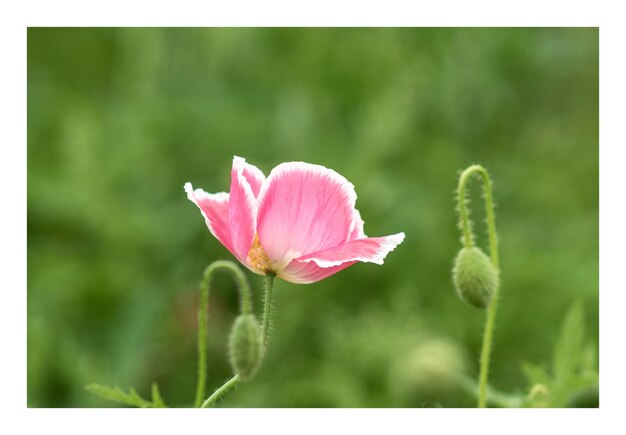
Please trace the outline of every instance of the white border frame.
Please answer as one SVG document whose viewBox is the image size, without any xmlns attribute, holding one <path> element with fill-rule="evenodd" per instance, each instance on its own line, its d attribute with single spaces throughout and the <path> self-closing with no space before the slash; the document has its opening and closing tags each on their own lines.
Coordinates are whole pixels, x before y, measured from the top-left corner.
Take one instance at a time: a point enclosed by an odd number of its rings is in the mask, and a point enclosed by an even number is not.
<svg viewBox="0 0 626 435">
<path fill-rule="evenodd" d="M 538 433 L 619 433 L 626 427 L 621 413 L 625 395 L 623 335 L 626 280 L 621 272 L 625 259 L 624 200 L 625 174 L 624 147 L 626 143 L 623 124 L 626 116 L 622 107 L 626 100 L 625 85 L 623 16 L 618 7 L 598 6 L 599 2 L 533 0 L 515 3 L 500 1 L 433 1 L 426 3 L 390 0 L 379 2 L 353 0 L 342 2 L 323 0 L 308 3 L 280 1 L 217 2 L 185 1 L 169 2 L 113 0 L 99 3 L 80 1 L 29 1 L 4 5 L 1 30 L 3 139 L 0 154 L 0 167 L 3 207 L 1 231 L 2 251 L 3 298 L 0 307 L 0 325 L 2 349 L 1 433 L 81 433 L 100 434 L 136 432 L 167 433 L 184 431 L 303 433 L 377 433 L 395 431 L 418 433 L 498 433 L 517 434 Z M 411 409 L 391 410 L 111 410 L 52 410 L 26 409 L 26 26 L 181 26 L 553 26 L 600 26 L 600 108 L 600 225 L 601 343 L 600 347 L 601 403 L 599 410 L 496 410 Z"/>
</svg>

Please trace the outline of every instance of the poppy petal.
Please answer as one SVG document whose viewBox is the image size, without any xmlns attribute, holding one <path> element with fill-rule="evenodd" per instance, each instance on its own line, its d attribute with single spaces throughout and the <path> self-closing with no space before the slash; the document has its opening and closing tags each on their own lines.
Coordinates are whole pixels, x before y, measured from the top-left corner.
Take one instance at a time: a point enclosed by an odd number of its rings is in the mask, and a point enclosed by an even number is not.
<svg viewBox="0 0 626 435">
<path fill-rule="evenodd" d="M 228 221 L 229 193 L 224 192 L 210 194 L 201 189 L 194 189 L 191 183 L 187 182 L 184 186 L 188 199 L 198 206 L 210 231 L 231 253 L 235 253 L 232 246 Z"/>
<path fill-rule="evenodd" d="M 244 175 L 246 164 L 244 159 L 239 157 L 234 157 L 231 175 L 230 197 L 228 211 L 228 220 L 232 245 L 235 254 L 240 261 L 245 264 L 247 255 L 253 242 L 256 232 L 256 219 L 258 207 L 258 203 L 253 193 L 252 188 L 248 180 Z"/>
<path fill-rule="evenodd" d="M 390 236 L 367 238 L 355 240 L 330 248 L 294 259 L 289 264 L 284 270 L 280 272 L 280 276 L 287 281 L 301 283 L 311 283 L 327 277 L 357 262 L 369 262 L 382 265 L 387 254 L 395 249 L 405 238 L 404 232 Z"/>
<path fill-rule="evenodd" d="M 259 206 L 257 228 L 260 241 L 268 256 L 274 262 L 275 268 L 278 272 L 294 258 L 345 243 L 354 231 L 358 231 L 354 216 L 354 207 L 356 196 L 353 185 L 336 172 L 322 166 L 299 162 L 282 163 L 274 168 L 262 186 L 259 196 Z"/>
<path fill-rule="evenodd" d="M 357 261 L 347 262 L 337 266 L 323 268 L 312 262 L 301 262 L 297 260 L 292 260 L 289 264 L 278 276 L 282 279 L 289 282 L 299 284 L 308 284 L 317 282 L 337 273 L 358 262 Z"/>
<path fill-rule="evenodd" d="M 244 159 L 243 166 L 243 175 L 249 184 L 253 194 L 256 199 L 259 194 L 261 187 L 265 181 L 265 177 L 263 173 L 260 169 L 255 166 L 248 163 Z"/>
</svg>

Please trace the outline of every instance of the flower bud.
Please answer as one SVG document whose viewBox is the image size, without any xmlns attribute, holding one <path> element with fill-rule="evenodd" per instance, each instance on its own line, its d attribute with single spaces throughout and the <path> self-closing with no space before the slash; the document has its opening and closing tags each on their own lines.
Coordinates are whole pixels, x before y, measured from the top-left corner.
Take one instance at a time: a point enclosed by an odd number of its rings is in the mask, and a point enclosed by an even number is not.
<svg viewBox="0 0 626 435">
<path fill-rule="evenodd" d="M 454 263 L 453 274 L 453 281 L 457 292 L 461 299 L 473 306 L 480 308 L 484 308 L 488 306 L 496 290 L 499 283 L 499 277 L 498 272 L 491 262 L 489 257 L 478 247 L 464 248 L 459 251 Z"/>
<path fill-rule="evenodd" d="M 459 383 L 458 378 L 466 372 L 468 363 L 467 358 L 462 347 L 456 342 L 445 337 L 430 336 L 432 337 L 420 337 L 416 343 L 407 346 L 407 353 L 399 354 L 393 369 L 392 380 L 393 384 L 392 388 L 409 407 L 430 402 L 437 402 L 448 400 L 459 393 Z"/>
<path fill-rule="evenodd" d="M 528 400 L 530 406 L 536 408 L 540 408 L 549 407 L 549 400 L 550 394 L 548 388 L 543 384 L 534 384 L 530 390 L 527 400 Z"/>
<path fill-rule="evenodd" d="M 253 314 L 241 314 L 235 321 L 229 339 L 229 346 L 230 362 L 234 373 L 239 375 L 240 379 L 245 381 L 251 379 L 257 371 L 263 356 L 263 351 L 260 327 L 258 322 Z"/>
</svg>

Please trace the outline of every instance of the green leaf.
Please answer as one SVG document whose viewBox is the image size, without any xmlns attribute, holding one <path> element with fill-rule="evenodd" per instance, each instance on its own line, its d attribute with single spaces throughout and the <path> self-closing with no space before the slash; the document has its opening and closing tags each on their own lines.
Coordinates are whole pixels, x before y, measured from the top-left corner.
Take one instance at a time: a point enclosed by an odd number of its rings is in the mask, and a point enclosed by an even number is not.
<svg viewBox="0 0 626 435">
<path fill-rule="evenodd" d="M 113 387 L 96 384 L 90 384 L 85 387 L 86 390 L 104 399 L 127 405 L 145 408 L 155 407 L 153 403 L 141 398 L 134 388 L 131 388 L 129 394 L 117 387 Z"/>
<path fill-rule="evenodd" d="M 583 308 L 581 302 L 577 301 L 572 306 L 567 313 L 563 324 L 560 333 L 555 350 L 553 364 L 553 372 L 556 382 L 566 382 L 574 376 L 576 370 L 580 365 L 582 361 L 584 340 L 584 317 Z"/>
<path fill-rule="evenodd" d="M 583 351 L 581 369 L 584 372 L 596 372 L 598 365 L 598 358 L 597 360 L 598 351 L 597 347 L 591 343 L 587 343 Z"/>
<path fill-rule="evenodd" d="M 522 370 L 528 381 L 532 385 L 538 384 L 547 385 L 551 384 L 550 374 L 549 376 L 546 369 L 538 365 L 533 364 L 528 362 L 522 362 Z"/>
<path fill-rule="evenodd" d="M 152 385 L 152 397 L 153 407 L 158 408 L 165 408 L 167 407 L 160 393 L 158 386 L 156 382 L 155 381 Z"/>
<path fill-rule="evenodd" d="M 597 396 L 598 381 L 597 360 L 597 348 L 591 343 L 585 342 L 584 313 L 581 301 L 576 301 L 567 312 L 563 321 L 554 351 L 550 374 L 545 368 L 529 363 L 522 363 L 522 369 L 529 382 L 529 394 L 527 402 L 529 406 L 553 407 L 578 406 L 579 403 L 592 403 L 591 398 Z"/>
<path fill-rule="evenodd" d="M 571 388 L 575 386 L 580 369 L 583 363 L 584 351 L 584 315 L 582 303 L 577 300 L 568 311 L 564 320 L 555 349 L 553 360 L 553 371 L 554 383 L 553 387 L 554 399 L 553 406 L 564 406 L 567 400 L 567 396 L 570 392 Z"/>
</svg>

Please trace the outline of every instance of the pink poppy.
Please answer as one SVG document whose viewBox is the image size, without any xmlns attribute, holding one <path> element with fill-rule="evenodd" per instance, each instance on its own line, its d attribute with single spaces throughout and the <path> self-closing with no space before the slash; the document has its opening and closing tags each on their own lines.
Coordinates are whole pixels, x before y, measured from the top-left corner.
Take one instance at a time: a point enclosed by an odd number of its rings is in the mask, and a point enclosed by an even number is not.
<svg viewBox="0 0 626 435">
<path fill-rule="evenodd" d="M 404 233 L 381 237 L 368 237 L 364 234 L 362 217 L 355 208 L 356 194 L 353 185 L 336 172 L 323 166 L 300 162 L 283 163 L 274 168 L 267 179 L 259 168 L 245 162 L 244 158 L 234 157 L 231 175 L 230 193 L 223 192 L 210 194 L 201 189 L 193 189 L 191 183 L 185 183 L 188 198 L 199 207 L 210 231 L 240 262 L 253 272 L 263 275 L 272 271 L 279 277 L 292 283 L 313 283 L 328 277 L 358 262 L 368 262 L 383 264 L 385 256 L 405 239 Z"/>
</svg>

